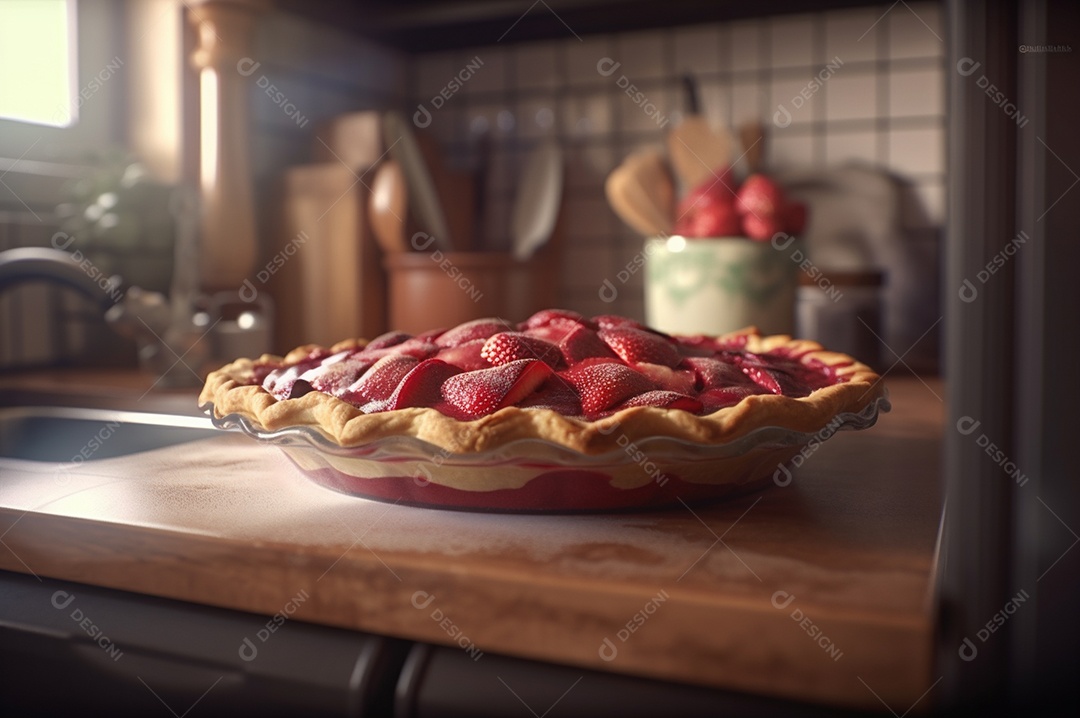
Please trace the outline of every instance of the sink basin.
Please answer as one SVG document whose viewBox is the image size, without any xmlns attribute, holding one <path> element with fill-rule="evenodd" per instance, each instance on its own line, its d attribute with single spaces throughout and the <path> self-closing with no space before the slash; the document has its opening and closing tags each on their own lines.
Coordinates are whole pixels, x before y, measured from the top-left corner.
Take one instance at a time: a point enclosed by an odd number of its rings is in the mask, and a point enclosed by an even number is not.
<svg viewBox="0 0 1080 718">
<path fill-rule="evenodd" d="M 222 434 L 210 424 L 209 418 L 156 413 L 66 407 L 34 406 L 0 407 L 0 458 L 7 458 L 49 462 L 78 462 L 117 457 L 174 445 Z"/>
</svg>

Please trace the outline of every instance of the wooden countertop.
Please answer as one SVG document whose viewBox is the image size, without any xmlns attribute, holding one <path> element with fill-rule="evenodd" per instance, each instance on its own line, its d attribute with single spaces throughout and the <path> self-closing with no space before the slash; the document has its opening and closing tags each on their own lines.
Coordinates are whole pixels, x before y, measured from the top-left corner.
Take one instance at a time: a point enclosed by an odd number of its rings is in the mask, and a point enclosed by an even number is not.
<svg viewBox="0 0 1080 718">
<path fill-rule="evenodd" d="M 879 711 L 883 702 L 896 711 L 927 708 L 933 684 L 934 576 L 941 505 L 939 458 L 944 411 L 940 382 L 906 377 L 888 380 L 894 407 L 872 430 L 840 433 L 810 454 L 790 484 L 705 508 L 604 516 L 516 516 L 416 509 L 343 496 L 312 484 L 276 449 L 234 434 L 127 458 L 87 462 L 58 481 L 56 465 L 0 460 L 0 568 L 273 615 L 290 604 L 302 620 L 597 669 Z"/>
</svg>

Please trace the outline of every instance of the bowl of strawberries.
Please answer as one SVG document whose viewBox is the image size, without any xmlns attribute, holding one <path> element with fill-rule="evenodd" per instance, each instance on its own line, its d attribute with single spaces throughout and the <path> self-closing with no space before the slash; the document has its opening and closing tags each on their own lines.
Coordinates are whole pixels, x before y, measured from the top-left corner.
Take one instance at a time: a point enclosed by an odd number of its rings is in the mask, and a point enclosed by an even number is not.
<svg viewBox="0 0 1080 718">
<path fill-rule="evenodd" d="M 679 201 L 672 235 L 647 239 L 645 249 L 645 299 L 647 323 L 665 332 L 684 334 L 722 334 L 753 325 L 768 334 L 789 334 L 793 331 L 796 285 L 798 240 L 792 239 L 802 232 L 807 220 L 806 206 L 788 199 L 779 185 L 766 174 L 752 174 L 739 184 L 729 169 L 711 176 Z"/>
</svg>

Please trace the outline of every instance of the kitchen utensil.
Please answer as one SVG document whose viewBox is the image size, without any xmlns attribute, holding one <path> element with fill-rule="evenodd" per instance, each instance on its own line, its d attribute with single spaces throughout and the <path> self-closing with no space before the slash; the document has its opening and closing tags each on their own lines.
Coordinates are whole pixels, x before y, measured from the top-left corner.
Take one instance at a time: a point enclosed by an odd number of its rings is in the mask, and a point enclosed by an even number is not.
<svg viewBox="0 0 1080 718">
<path fill-rule="evenodd" d="M 468 173 L 448 168 L 441 148 L 436 138 L 429 132 L 418 130 L 414 133 L 416 138 L 445 216 L 449 233 L 448 237 L 455 251 L 468 251 L 474 243 L 475 207 L 475 190 L 473 177 Z"/>
<path fill-rule="evenodd" d="M 657 150 L 646 149 L 631 154 L 609 176 L 605 184 L 605 191 L 611 206 L 622 220 L 645 237 L 669 234 L 673 226 L 674 190 L 672 177 L 661 153 Z"/>
<path fill-rule="evenodd" d="M 563 168 L 561 151 L 555 143 L 549 142 L 536 147 L 526 161 L 511 217 L 511 235 L 514 257 L 521 262 L 528 259 L 537 249 L 548 241 L 554 228 L 562 198 Z"/>
<path fill-rule="evenodd" d="M 369 199 L 369 212 L 372 229 L 376 239 L 383 251 L 387 254 L 408 251 L 410 247 L 405 235 L 405 220 L 408 210 L 408 195 L 404 177 L 400 164 L 395 160 L 389 159 L 380 166 L 375 174 Z"/>
<path fill-rule="evenodd" d="M 745 164 L 748 175 L 760 172 L 762 168 L 765 146 L 764 126 L 758 119 L 744 123 L 739 130 L 742 148 L 742 159 Z"/>
<path fill-rule="evenodd" d="M 691 75 L 685 75 L 682 80 L 686 97 L 686 112 L 682 122 L 668 134 L 668 148 L 672 163 L 685 191 L 691 190 L 705 180 L 729 166 L 732 158 L 732 139 L 726 130 L 713 131 L 700 112 L 696 83 Z"/>
<path fill-rule="evenodd" d="M 259 268 L 241 289 L 245 297 L 268 290 L 270 294 L 281 299 L 275 311 L 275 346 L 296 346 L 307 343 L 332 343 L 348 336 L 377 336 L 386 330 L 384 275 L 380 265 L 381 253 L 376 242 L 371 236 L 372 226 L 367 216 L 369 205 L 368 188 L 356 179 L 357 172 L 338 162 L 292 167 L 285 171 L 282 217 L 271 259 Z"/>
<path fill-rule="evenodd" d="M 408 190 L 408 204 L 420 229 L 433 236 L 433 246 L 443 251 L 452 251 L 453 247 L 449 226 L 436 184 L 430 173 L 420 145 L 406 119 L 399 112 L 391 111 L 384 116 L 384 140 L 392 157 L 400 163 Z"/>
</svg>

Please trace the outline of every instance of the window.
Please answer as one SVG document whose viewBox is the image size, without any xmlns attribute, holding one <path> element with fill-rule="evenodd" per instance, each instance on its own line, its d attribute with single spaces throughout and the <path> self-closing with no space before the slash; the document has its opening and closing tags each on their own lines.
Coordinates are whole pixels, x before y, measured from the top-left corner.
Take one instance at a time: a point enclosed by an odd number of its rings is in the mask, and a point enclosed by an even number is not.
<svg viewBox="0 0 1080 718">
<path fill-rule="evenodd" d="M 25 122 L 56 127 L 68 127 L 76 122 L 78 109 L 76 90 L 77 69 L 75 0 L 4 0 L 0 5 L 0 117 Z"/>
</svg>

